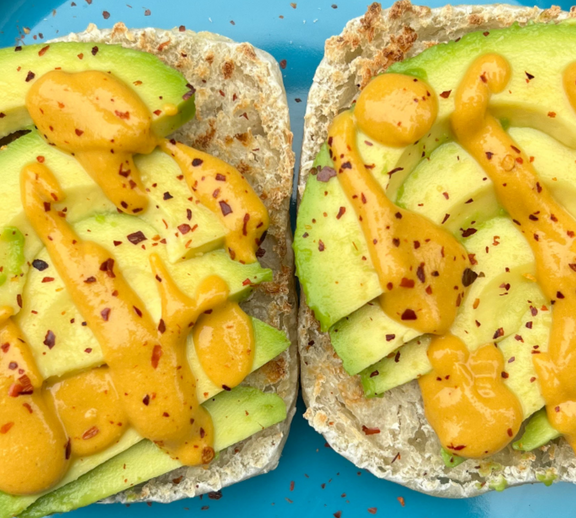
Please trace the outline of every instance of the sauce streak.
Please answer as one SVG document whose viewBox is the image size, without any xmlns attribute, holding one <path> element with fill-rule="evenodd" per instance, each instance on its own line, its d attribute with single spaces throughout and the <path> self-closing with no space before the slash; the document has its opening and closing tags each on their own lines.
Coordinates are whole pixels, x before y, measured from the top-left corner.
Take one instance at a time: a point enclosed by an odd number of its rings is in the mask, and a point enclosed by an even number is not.
<svg viewBox="0 0 576 518">
<path fill-rule="evenodd" d="M 552 425 L 566 436 L 572 447 L 576 449 L 576 387 L 573 382 L 576 369 L 576 295 L 574 288 L 576 281 L 576 222 L 564 208 L 557 203 L 545 186 L 540 183 L 528 157 L 522 153 L 495 118 L 487 112 L 490 95 L 502 91 L 508 82 L 511 74 L 511 67 L 502 56 L 491 54 L 479 58 L 472 64 L 456 94 L 452 123 L 455 134 L 465 148 L 480 164 L 491 178 L 499 201 L 517 223 L 532 249 L 536 261 L 538 281 L 545 294 L 553 303 L 553 317 L 548 351 L 534 356 L 533 360 L 547 407 L 547 415 Z M 573 84 L 575 67 L 570 66 L 564 76 L 564 86 L 572 106 L 576 108 L 576 90 Z"/>
<path fill-rule="evenodd" d="M 352 112 L 347 111 L 335 118 L 329 130 L 328 145 L 341 184 L 358 217 L 383 290 L 380 302 L 385 313 L 392 318 L 424 333 L 443 334 L 450 328 L 465 292 L 462 280 L 464 272 L 469 266 L 466 250 L 446 231 L 422 216 L 395 206 L 387 197 L 383 189 L 363 163 L 355 143 L 356 126 Z"/>
<path fill-rule="evenodd" d="M 27 95 L 26 106 L 35 124 L 48 142 L 67 152 L 72 153 L 120 211 L 136 214 L 146 209 L 148 201 L 139 173 L 133 161 L 133 153 L 151 153 L 159 140 L 151 133 L 150 125 L 152 118 L 148 109 L 131 88 L 110 74 L 97 71 L 70 73 L 55 70 L 43 75 L 31 88 Z"/>
<path fill-rule="evenodd" d="M 179 143 L 174 143 L 165 140 L 160 143 L 160 148 L 175 159 L 184 174 L 187 183 L 202 204 L 218 215 L 222 223 L 230 231 L 225 238 L 225 244 L 231 257 L 243 263 L 252 263 L 257 261 L 255 250 L 260 246 L 263 236 L 269 225 L 269 217 L 266 207 L 247 181 L 236 168 L 217 158 Z"/>
<path fill-rule="evenodd" d="M 56 414 L 45 401 L 42 389 L 42 380 L 30 351 L 19 329 L 10 317 L 12 312 L 11 308 L 0 308 L 0 491 L 15 495 L 33 494 L 48 489 L 60 481 L 68 469 L 69 457 L 66 452 L 68 441 L 67 436 Z"/>
</svg>

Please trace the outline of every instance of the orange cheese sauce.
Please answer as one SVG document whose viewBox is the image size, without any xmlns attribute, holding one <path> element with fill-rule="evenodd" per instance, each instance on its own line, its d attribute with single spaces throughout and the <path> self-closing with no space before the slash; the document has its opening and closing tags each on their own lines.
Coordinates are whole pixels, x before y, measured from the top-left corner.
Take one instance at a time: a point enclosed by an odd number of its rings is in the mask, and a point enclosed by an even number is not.
<svg viewBox="0 0 576 518">
<path fill-rule="evenodd" d="M 148 200 L 137 169 L 133 161 L 133 154 L 153 152 L 158 140 L 149 129 L 152 117 L 148 109 L 131 88 L 110 74 L 94 71 L 71 73 L 55 70 L 44 75 L 33 85 L 27 95 L 26 106 L 35 124 L 48 142 L 67 152 L 72 153 L 120 211 L 135 214 L 141 212 L 147 207 Z"/>
<path fill-rule="evenodd" d="M 470 353 L 463 342 L 455 336 L 449 334 L 433 339 L 427 351 L 433 370 L 418 380 L 424 399 L 425 412 L 428 420 L 438 435 L 442 446 L 449 452 L 469 458 L 482 458 L 500 451 L 517 433 L 522 423 L 523 415 L 520 403 L 514 394 L 507 388 L 501 375 L 504 370 L 504 359 L 499 349 L 494 344 L 488 344 Z"/>
<path fill-rule="evenodd" d="M 55 412 L 47 403 L 45 394 L 42 390 L 42 380 L 30 351 L 22 334 L 11 318 L 11 308 L 0 308 L 0 491 L 15 495 L 29 494 L 44 491 L 62 479 L 68 468 L 70 455 L 67 435 Z"/>
<path fill-rule="evenodd" d="M 446 231 L 422 216 L 395 206 L 387 197 L 381 186 L 364 165 L 355 144 L 356 123 L 352 112 L 348 111 L 337 116 L 329 130 L 328 143 L 339 181 L 356 212 L 384 293 L 380 300 L 383 309 L 390 317 L 424 333 L 444 334 L 450 327 L 464 295 L 463 275 L 469 264 L 466 250 Z"/>
<path fill-rule="evenodd" d="M 216 274 L 203 280 L 193 298 L 181 292 L 157 254 L 150 255 L 150 272 L 155 277 L 162 308 L 162 319 L 154 322 L 141 299 L 128 284 L 111 253 L 91 241 L 81 239 L 67 222 L 58 204 L 66 198 L 51 171 L 38 161 L 24 167 L 21 174 L 21 199 L 26 216 L 48 252 L 72 299 L 101 346 L 106 365 L 45 385 L 23 336 L 10 318 L 10 310 L 0 308 L 0 428 L 0 491 L 12 494 L 32 494 L 49 489 L 63 478 L 72 460 L 102 451 L 119 440 L 130 426 L 187 466 L 210 462 L 215 454 L 213 447 L 214 429 L 209 413 L 196 400 L 195 379 L 186 357 L 186 341 L 191 330 L 197 333 L 198 358 L 210 379 L 226 390 L 239 384 L 252 369 L 254 350 L 253 324 L 237 303 L 228 302 L 229 285 Z M 150 132 L 151 113 L 130 87 L 108 74 L 100 72 L 66 73 L 53 70 L 38 80 L 27 95 L 27 108 L 46 141 L 75 156 L 120 211 L 138 215 L 149 203 L 132 157 L 137 153 L 150 153 L 161 141 Z M 255 252 L 269 223 L 266 208 L 239 172 L 221 161 L 180 144 L 168 147 L 162 146 L 179 161 L 189 184 L 205 204 L 223 218 L 231 232 L 227 242 L 230 255 L 243 263 L 256 261 Z M 51 330 L 44 343 L 52 348 L 59 340 Z M 177 110 L 176 106 L 166 106 L 167 112 Z"/>
<path fill-rule="evenodd" d="M 251 319 L 242 310 L 236 302 L 228 302 L 217 311 L 202 315 L 193 331 L 194 346 L 202 368 L 214 384 L 228 390 L 240 384 L 251 371 L 254 357 L 254 337 Z"/>
<path fill-rule="evenodd" d="M 128 418 L 107 367 L 96 368 L 55 383 L 48 390 L 53 402 L 56 413 L 59 417 L 70 439 L 70 451 L 73 456 L 78 457 L 89 456 L 104 450 L 121 438 L 128 425 Z"/>
<path fill-rule="evenodd" d="M 538 281 L 544 293 L 554 304 L 549 350 L 533 357 L 543 395 L 547 404 L 547 414 L 552 425 L 567 437 L 572 446 L 576 448 L 576 387 L 573 382 L 576 369 L 576 244 L 576 221 L 552 196 L 539 179 L 528 158 L 487 111 L 490 95 L 502 91 L 510 78 L 511 67 L 503 57 L 494 54 L 481 57 L 473 63 L 456 93 L 455 104 L 456 108 L 452 118 L 453 131 L 463 146 L 480 164 L 492 180 L 499 200 L 525 237 L 535 256 Z M 563 80 L 565 89 L 572 106 L 576 108 L 575 64 L 566 70 Z"/>
<path fill-rule="evenodd" d="M 230 231 L 225 240 L 225 244 L 231 257 L 243 263 L 252 263 L 257 261 L 255 253 L 269 224 L 269 217 L 265 206 L 247 181 L 236 168 L 219 159 L 208 154 L 176 142 L 164 140 L 160 143 L 160 148 L 175 159 L 183 172 L 187 183 L 202 204 L 218 215 L 222 223 Z"/>
</svg>

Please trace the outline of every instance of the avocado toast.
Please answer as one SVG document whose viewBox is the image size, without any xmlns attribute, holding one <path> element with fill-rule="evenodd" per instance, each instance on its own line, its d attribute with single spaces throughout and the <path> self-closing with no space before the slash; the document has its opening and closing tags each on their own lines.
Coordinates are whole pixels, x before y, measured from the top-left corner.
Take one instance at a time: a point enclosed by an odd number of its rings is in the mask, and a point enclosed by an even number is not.
<svg viewBox="0 0 576 518">
<path fill-rule="evenodd" d="M 389 11 L 374 3 L 364 17 L 351 21 L 341 36 L 330 38 L 310 92 L 301 166 L 299 217 L 295 237 L 296 267 L 306 300 L 300 311 L 299 336 L 306 417 L 339 453 L 376 475 L 437 496 L 466 497 L 527 482 L 573 481 L 574 456 L 571 443 L 570 331 L 558 331 L 571 316 L 564 316 L 573 288 L 571 258 L 574 110 L 571 101 L 571 53 L 563 54 L 576 32 L 566 12 L 505 6 L 425 8 L 398 1 Z M 527 202 L 533 192 L 549 201 Z M 547 227 L 562 221 L 559 236 Z M 555 259 L 544 259 L 549 250 L 556 250 Z M 559 280 L 550 291 L 550 278 Z"/>
<path fill-rule="evenodd" d="M 2 250 L 5 275 L 2 305 L 7 308 L 27 342 L 33 390 L 21 379 L 8 387 L 21 406 L 36 394 L 51 394 L 60 420 L 70 425 L 83 422 L 69 404 L 80 392 L 77 386 L 101 387 L 113 378 L 126 389 L 132 382 L 127 362 L 106 347 L 117 341 L 117 352 L 142 333 L 140 321 L 161 342 L 150 349 L 146 367 L 151 373 L 134 413 L 111 400 L 101 405 L 115 430 L 99 424 L 88 427 L 62 446 L 62 458 L 69 463 L 55 483 L 39 482 L 35 492 L 28 487 L 14 489 L 21 497 L 1 496 L 0 508 L 8 517 L 24 511 L 26 517 L 70 510 L 130 488 L 118 499 L 167 501 L 211 491 L 271 469 L 276 465 L 286 436 L 296 394 L 297 367 L 290 335 L 295 326 L 287 212 L 293 163 L 287 108 L 278 67 L 270 57 L 247 44 L 236 44 L 217 35 L 147 29 L 131 31 L 119 24 L 110 32 L 91 27 L 84 33 L 68 37 L 72 44 L 53 43 L 4 51 L 6 67 L 24 85 L 21 92 L 11 86 L 15 78 L 5 74 L 9 92 L 2 109 L 3 135 L 30 125 L 29 112 L 43 133 L 34 129 L 2 150 L 7 191 L 13 188 L 12 200 L 4 205 Z M 152 145 L 115 143 L 111 155 L 125 155 L 109 179 L 100 175 L 115 157 L 97 157 L 90 148 L 65 149 L 50 132 L 67 119 L 59 115 L 51 122 L 42 103 L 55 97 L 42 94 L 40 85 L 51 69 L 58 73 L 97 74 L 85 83 L 101 88 L 108 72 L 129 87 L 128 102 L 106 110 L 126 126 L 139 125 L 135 115 L 144 103 L 152 121 Z M 200 454 L 178 450 L 172 438 L 146 442 L 130 423 L 150 424 L 163 382 L 154 390 L 153 377 L 164 368 L 174 376 L 184 366 L 164 367 L 178 322 L 174 299 L 199 313 L 180 317 L 200 323 L 174 353 L 189 364 L 194 412 L 190 423 L 201 445 Z M 81 284 L 70 278 L 89 266 L 87 261 L 73 262 L 78 241 L 94 248 L 89 256 L 107 255 L 93 274 L 84 276 Z M 41 230 L 45 220 L 76 236 L 61 253 L 43 247 L 51 241 Z M 39 178 L 50 183 L 52 174 L 63 192 L 54 187 L 41 215 L 34 208 Z M 111 296 L 123 301 L 118 307 L 110 297 L 94 315 L 86 288 L 108 286 Z M 73 138 L 84 139 L 100 125 L 84 113 L 74 119 Z M 194 181 L 193 166 L 223 186 L 206 194 Z M 108 341 L 101 339 L 104 327 L 123 311 L 127 297 L 138 301 L 118 322 Z M 241 214 L 240 223 L 229 225 L 238 195 L 256 209 Z M 199 331 L 227 329 L 228 318 L 235 322 L 233 333 L 213 339 Z M 129 185 L 126 195 L 114 200 L 117 181 Z M 8 417 L 3 434 L 6 439 L 19 423 Z M 36 88 L 37 99 L 24 110 L 26 92 Z M 228 343 L 228 353 L 214 354 L 214 342 Z M 174 414 L 157 406 L 159 417 L 175 422 Z M 143 486 L 133 486 L 181 467 L 178 471 Z M 4 352 L 8 374 L 13 368 L 9 348 Z M 90 447 L 109 435 L 108 448 Z M 67 483 L 62 488 L 35 501 L 39 494 Z M 20 202 L 20 181 L 29 195 Z M 227 354 L 236 354 L 234 361 L 218 362 Z M 116 391 L 118 396 L 130 399 L 130 390 Z M 79 296 L 70 295 L 73 284 L 80 286 Z M 52 87 L 62 78 L 52 74 Z M 244 366 L 232 376 L 235 363 Z M 106 46 L 111 43 L 138 50 Z M 162 65 L 162 60 L 185 76 Z M 169 438 L 173 429 L 163 426 Z M 170 134 L 170 140 L 154 140 Z"/>
</svg>

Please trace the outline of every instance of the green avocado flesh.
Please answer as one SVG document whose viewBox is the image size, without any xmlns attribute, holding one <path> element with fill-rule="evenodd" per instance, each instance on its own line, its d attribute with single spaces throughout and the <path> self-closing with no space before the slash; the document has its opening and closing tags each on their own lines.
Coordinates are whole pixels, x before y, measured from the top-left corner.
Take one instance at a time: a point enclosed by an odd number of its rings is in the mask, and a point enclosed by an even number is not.
<svg viewBox="0 0 576 518">
<path fill-rule="evenodd" d="M 502 92 L 491 96 L 489 110 L 531 161 L 541 182 L 572 216 L 576 217 L 576 116 L 563 87 L 562 73 L 575 60 L 571 49 L 576 43 L 576 26 L 571 23 L 533 25 L 466 35 L 459 42 L 437 45 L 411 59 L 393 65 L 386 71 L 423 77 L 437 95 L 439 114 L 429 134 L 405 148 L 392 148 L 377 143 L 358 130 L 355 141 L 364 162 L 395 204 L 422 215 L 451 232 L 467 248 L 476 277 L 462 304 L 450 331 L 464 341 L 471 352 L 488 343 L 496 343 L 504 358 L 505 383 L 520 401 L 525 419 L 536 412 L 520 442 L 523 450 L 538 446 L 558 436 L 540 411 L 544 403 L 532 359 L 534 354 L 547 351 L 551 322 L 551 306 L 536 282 L 536 265 L 528 243 L 496 198 L 491 180 L 476 161 L 454 140 L 450 125 L 456 91 L 473 59 L 490 52 L 504 56 L 512 67 L 511 79 Z M 430 338 L 392 320 L 383 313 L 377 299 L 382 292 L 360 225 L 336 177 L 320 183 L 315 170 L 308 178 L 299 210 L 294 246 L 298 274 L 308 303 L 324 331 L 329 330 L 332 343 L 347 373 L 359 376 L 367 397 L 382 396 L 386 391 L 426 374 L 431 368 L 427 355 L 427 344 Z M 313 165 L 333 166 L 325 144 Z"/>
<path fill-rule="evenodd" d="M 547 444 L 547 443 L 561 435 L 557 430 L 552 427 L 547 417 L 545 409 L 541 409 L 532 416 L 526 425 L 524 432 L 520 439 L 513 443 L 513 448 L 522 451 L 531 451 Z"/>
<path fill-rule="evenodd" d="M 25 128 L 33 123 L 25 107 L 26 96 L 31 86 L 44 74 L 56 68 L 66 72 L 78 72 L 90 70 L 110 72 L 117 78 L 132 87 L 148 108 L 153 117 L 152 128 L 157 136 L 166 136 L 194 117 L 195 111 L 194 98 L 183 75 L 174 69 L 166 65 L 157 57 L 152 54 L 122 47 L 117 45 L 66 42 L 68 43 L 52 43 L 0 49 L 0 63 L 2 70 L 0 81 L 0 114 L 0 137 Z M 178 109 L 178 113 L 172 116 L 166 115 L 165 105 L 174 104 Z M 153 114 L 157 109 L 161 111 L 160 115 Z"/>
<path fill-rule="evenodd" d="M 181 466 L 179 462 L 171 458 L 151 442 L 143 440 L 72 482 L 38 499 L 35 503 L 22 505 L 18 498 L 0 494 L 0 518 L 10 518 L 17 515 L 27 518 L 39 518 L 55 513 L 67 512 L 90 504 L 173 470 Z M 212 417 L 215 433 L 214 445 L 215 451 L 221 451 L 229 446 L 241 441 L 263 429 L 283 421 L 286 417 L 286 407 L 284 401 L 276 394 L 262 392 L 252 387 L 237 387 L 229 392 L 223 392 L 203 404 Z"/>
</svg>

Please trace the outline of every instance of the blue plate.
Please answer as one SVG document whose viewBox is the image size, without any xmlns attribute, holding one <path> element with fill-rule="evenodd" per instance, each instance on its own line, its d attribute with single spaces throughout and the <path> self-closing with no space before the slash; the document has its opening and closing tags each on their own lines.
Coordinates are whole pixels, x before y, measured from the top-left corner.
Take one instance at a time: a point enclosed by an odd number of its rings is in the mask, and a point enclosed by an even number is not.
<svg viewBox="0 0 576 518">
<path fill-rule="evenodd" d="M 93 506 L 70 513 L 70 518 L 93 518 L 105 515 L 109 518 L 135 518 L 203 516 L 244 518 L 256 516 L 279 517 L 305 516 L 344 517 L 378 516 L 425 517 L 539 517 L 551 514 L 561 517 L 574 516 L 573 503 L 576 496 L 576 486 L 559 483 L 547 488 L 542 485 L 525 486 L 466 500 L 447 500 L 426 496 L 392 483 L 380 480 L 364 470 L 360 470 L 327 447 L 323 438 L 312 430 L 303 418 L 304 406 L 301 401 L 279 467 L 273 472 L 224 489 L 220 499 L 211 499 L 206 496 L 165 505 Z M 90 21 L 104 28 L 122 20 L 129 27 L 151 26 L 165 28 L 183 25 L 195 31 L 206 30 L 222 34 L 239 41 L 247 41 L 270 52 L 277 60 L 288 61 L 283 73 L 290 106 L 295 150 L 299 155 L 307 94 L 316 68 L 322 57 L 324 41 L 332 35 L 340 33 L 347 21 L 364 13 L 368 0 L 310 0 L 299 2 L 264 0 L 144 0 L 69 0 L 64 3 L 52 0 L 0 0 L 0 47 L 14 45 L 17 41 L 29 44 L 85 29 Z M 433 0 L 425 3 L 432 7 L 442 6 L 445 2 Z M 536 1 L 539 7 L 550 7 L 547 1 Z M 561 0 L 560 6 L 567 10 L 571 5 Z M 111 15 L 106 20 L 103 11 Z"/>
</svg>

